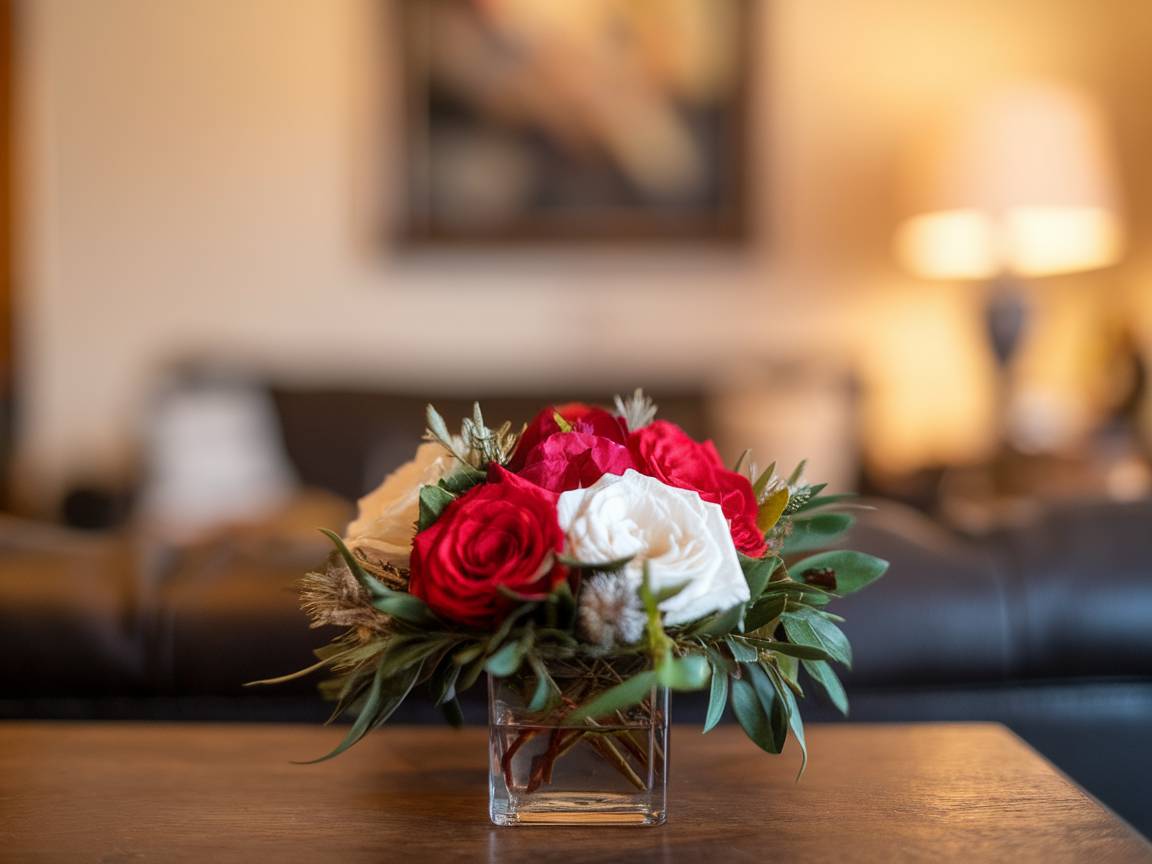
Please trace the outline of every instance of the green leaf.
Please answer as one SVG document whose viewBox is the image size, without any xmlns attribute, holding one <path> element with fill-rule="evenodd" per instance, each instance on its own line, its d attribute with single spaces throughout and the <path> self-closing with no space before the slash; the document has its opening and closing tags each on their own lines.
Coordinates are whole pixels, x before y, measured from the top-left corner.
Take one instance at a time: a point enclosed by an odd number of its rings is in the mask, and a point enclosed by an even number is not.
<svg viewBox="0 0 1152 864">
<path fill-rule="evenodd" d="M 850 515 L 838 513 L 819 513 L 806 517 L 794 519 L 792 523 L 792 532 L 786 539 L 782 550 L 784 555 L 790 555 L 827 546 L 838 536 L 850 528 L 855 520 Z"/>
<path fill-rule="evenodd" d="M 457 693 L 466 691 L 474 684 L 485 667 L 485 659 L 482 657 L 478 657 L 469 664 L 464 664 L 457 683 Z"/>
<path fill-rule="evenodd" d="M 716 726 L 722 718 L 723 712 L 728 700 L 729 682 L 728 672 L 721 663 L 710 660 L 712 668 L 712 675 L 708 710 L 704 726 L 703 732 L 706 733 Z"/>
<path fill-rule="evenodd" d="M 458 651 L 452 658 L 453 662 L 461 666 L 466 665 L 474 661 L 484 653 L 486 645 L 485 643 L 478 643 Z"/>
<path fill-rule="evenodd" d="M 465 719 L 460 705 L 458 699 L 454 696 L 442 704 L 441 707 L 446 721 L 454 728 L 461 728 L 464 724 Z"/>
<path fill-rule="evenodd" d="M 739 473 L 742 465 L 751 452 L 750 448 L 744 451 L 737 460 L 732 469 L 732 473 Z"/>
<path fill-rule="evenodd" d="M 804 595 L 805 599 L 816 596 L 829 596 L 828 592 L 818 586 L 790 580 L 779 580 L 769 584 L 764 593 L 764 597 L 774 596 L 784 594 Z"/>
<path fill-rule="evenodd" d="M 332 541 L 354 576 L 372 599 L 389 592 L 389 589 L 373 577 L 369 576 L 345 544 L 342 538 L 334 532 L 324 528 L 318 529 Z"/>
<path fill-rule="evenodd" d="M 513 674 L 518 670 L 524 658 L 530 652 L 534 637 L 530 628 L 521 639 L 506 644 L 488 659 L 485 667 L 489 673 L 497 677 L 505 677 Z"/>
<path fill-rule="evenodd" d="M 786 482 L 788 486 L 795 486 L 799 484 L 799 482 L 808 463 L 808 459 L 802 459 Z"/>
<path fill-rule="evenodd" d="M 441 705 L 455 698 L 456 694 L 456 684 L 461 671 L 461 666 L 450 658 L 445 657 L 441 662 L 434 673 L 429 685 L 432 699 L 434 704 Z"/>
<path fill-rule="evenodd" d="M 628 708 L 639 703 L 649 696 L 656 685 L 656 671 L 648 670 L 637 674 L 603 693 L 599 696 L 569 714 L 564 721 L 564 725 L 578 725 L 588 719 Z"/>
<path fill-rule="evenodd" d="M 710 667 L 705 657 L 695 654 L 690 654 L 682 658 L 670 658 L 661 663 L 656 670 L 658 685 L 681 691 L 692 691 L 701 689 L 709 682 Z"/>
<path fill-rule="evenodd" d="M 690 585 L 692 580 L 688 580 L 681 583 L 659 589 L 651 593 L 653 600 L 657 605 L 677 595 Z"/>
<path fill-rule="evenodd" d="M 530 655 L 529 660 L 537 676 L 537 686 L 528 707 L 529 712 L 539 712 L 549 708 L 558 702 L 561 697 L 561 691 L 549 673 L 545 664 L 538 658 Z"/>
<path fill-rule="evenodd" d="M 780 701 L 784 707 L 789 726 L 795 735 L 802 751 L 802 763 L 797 777 L 797 781 L 801 778 L 806 767 L 807 757 L 806 743 L 804 737 L 803 722 L 793 693 L 778 672 L 770 666 L 766 666 L 765 669 Z"/>
<path fill-rule="evenodd" d="M 427 638 L 417 635 L 398 634 L 391 637 L 380 659 L 380 669 L 385 678 L 393 677 L 414 664 L 421 663 L 428 657 L 443 649 L 445 644 L 442 638 Z"/>
<path fill-rule="evenodd" d="M 762 749 L 770 753 L 780 753 L 786 738 L 788 721 L 786 712 L 765 672 L 756 664 L 742 664 L 742 677 L 732 679 L 730 683 L 730 698 L 736 718 L 749 738 Z"/>
<path fill-rule="evenodd" d="M 636 557 L 634 555 L 601 563 L 591 563 L 581 561 L 569 555 L 559 554 L 555 559 L 560 563 L 573 568 L 603 572 L 617 572 L 622 569 Z"/>
<path fill-rule="evenodd" d="M 734 631 L 739 627 L 744 615 L 746 604 L 742 603 L 729 609 L 709 615 L 692 625 L 688 632 L 692 635 L 715 637 L 723 636 Z"/>
<path fill-rule="evenodd" d="M 779 559 L 774 556 L 761 559 L 751 558 L 738 552 L 738 558 L 746 581 L 749 587 L 751 602 L 759 599 L 767 586 L 772 575 L 779 563 Z"/>
<path fill-rule="evenodd" d="M 858 499 L 859 495 L 855 493 L 838 494 L 818 497 L 813 493 L 813 497 L 798 508 L 797 512 L 806 512 L 820 508 Z"/>
<path fill-rule="evenodd" d="M 887 561 L 859 552 L 847 550 L 833 550 L 808 557 L 792 565 L 790 570 L 802 577 L 804 572 L 811 569 L 830 568 L 835 571 L 836 587 L 835 593 L 839 595 L 849 594 L 859 590 L 877 579 L 885 573 L 889 565 Z"/>
<path fill-rule="evenodd" d="M 443 628 L 443 623 L 435 616 L 424 602 L 413 595 L 402 592 L 388 590 L 387 593 L 378 596 L 372 601 L 372 605 L 378 610 L 398 619 L 422 628 Z"/>
<path fill-rule="evenodd" d="M 788 598 L 780 593 L 763 599 L 752 605 L 745 616 L 745 631 L 751 633 L 765 626 L 780 616 L 788 606 Z"/>
<path fill-rule="evenodd" d="M 458 470 L 440 479 L 436 485 L 454 496 L 459 496 L 486 479 L 486 474 L 466 465 L 462 470 Z"/>
<path fill-rule="evenodd" d="M 417 526 L 417 533 L 422 532 L 436 522 L 451 502 L 455 500 L 455 495 L 437 485 L 426 485 L 421 487 L 419 494 L 419 516 Z"/>
<path fill-rule="evenodd" d="M 553 419 L 562 433 L 569 433 L 573 431 L 573 427 L 557 412 L 553 411 Z"/>
<path fill-rule="evenodd" d="M 813 646 L 801 645 L 791 642 L 773 641 L 769 650 L 777 654 L 787 655 L 798 659 L 817 660 L 826 660 L 832 657 L 826 650 Z"/>
<path fill-rule="evenodd" d="M 803 666 L 819 689 L 838 710 L 847 718 L 849 712 L 849 706 L 847 696 L 841 683 L 828 662 L 803 660 Z"/>
<path fill-rule="evenodd" d="M 788 642 L 764 640 L 748 637 L 746 641 L 750 644 L 774 652 L 796 657 L 802 659 L 812 659 L 816 660 L 827 659 L 831 656 L 827 651 L 819 647 Z"/>
<path fill-rule="evenodd" d="M 770 481 L 774 473 L 777 464 L 775 461 L 763 471 L 753 484 L 753 491 L 757 499 L 758 499 Z"/>
<path fill-rule="evenodd" d="M 361 710 L 348 734 L 334 750 L 321 758 L 299 764 L 313 764 L 333 758 L 346 750 L 361 739 L 369 730 L 383 724 L 404 700 L 419 676 L 422 665 L 412 665 L 394 679 L 390 680 L 382 676 L 382 664 L 378 668 Z"/>
<path fill-rule="evenodd" d="M 803 697 L 803 691 L 798 682 L 798 674 L 801 661 L 794 657 L 782 654 L 774 655 L 774 665 L 789 686 L 793 693 L 800 697 Z"/>
<path fill-rule="evenodd" d="M 815 610 L 802 608 L 782 614 L 781 619 L 790 641 L 797 645 L 821 649 L 829 658 L 839 661 L 851 669 L 852 659 L 851 648 L 846 638 L 836 625 L 824 618 Z M 802 657 L 802 659 L 826 659 L 823 657 Z"/>
<path fill-rule="evenodd" d="M 725 639 L 735 660 L 740 663 L 745 663 L 756 662 L 759 657 L 757 649 L 746 644 L 741 639 L 730 636 Z"/>
<path fill-rule="evenodd" d="M 545 626 L 550 629 L 569 630 L 574 626 L 577 614 L 577 603 L 567 580 L 563 580 L 558 583 L 556 587 L 544 600 Z"/>
</svg>

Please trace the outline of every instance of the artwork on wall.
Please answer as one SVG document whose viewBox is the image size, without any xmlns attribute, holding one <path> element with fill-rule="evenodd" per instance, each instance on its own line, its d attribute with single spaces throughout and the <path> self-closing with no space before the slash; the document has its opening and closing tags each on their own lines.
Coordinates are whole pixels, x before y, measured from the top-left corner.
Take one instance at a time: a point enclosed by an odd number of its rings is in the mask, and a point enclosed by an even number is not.
<svg viewBox="0 0 1152 864">
<path fill-rule="evenodd" d="M 593 240 L 738 240 L 744 231 L 744 127 L 749 28 L 747 0 L 404 0 L 403 43 L 407 114 L 405 240 L 414 243 L 446 243 Z"/>
</svg>

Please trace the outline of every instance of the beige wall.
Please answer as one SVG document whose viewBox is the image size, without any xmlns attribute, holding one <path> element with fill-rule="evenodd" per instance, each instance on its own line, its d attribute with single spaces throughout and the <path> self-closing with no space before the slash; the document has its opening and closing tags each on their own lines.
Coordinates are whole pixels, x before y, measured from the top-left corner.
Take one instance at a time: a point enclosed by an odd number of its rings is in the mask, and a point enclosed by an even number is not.
<svg viewBox="0 0 1152 864">
<path fill-rule="evenodd" d="M 1151 24 L 1140 0 L 761 0 L 757 5 L 753 154 L 758 219 L 754 242 L 745 252 L 475 253 L 444 257 L 399 255 L 376 241 L 379 190 L 394 188 L 387 16 L 375 0 L 25 0 L 21 5 L 21 218 L 18 475 L 25 501 L 47 503 L 71 477 L 127 472 L 146 395 L 166 362 L 185 356 L 234 358 L 290 382 L 451 391 L 708 384 L 759 361 L 809 355 L 834 365 L 861 354 L 877 393 L 924 428 L 945 430 L 945 452 L 978 449 L 986 422 L 979 400 L 959 407 L 938 395 L 988 375 L 978 355 L 978 331 L 962 322 L 972 303 L 969 293 L 911 284 L 889 264 L 890 194 L 899 145 L 939 102 L 1006 73 L 1051 73 L 1082 79 L 1127 110 L 1129 150 L 1151 135 L 1138 91 L 1116 68 L 1116 52 L 1137 59 Z M 906 346 L 892 322 L 948 320 L 960 360 L 931 338 Z M 908 383 L 886 381 L 910 360 L 935 370 Z"/>
</svg>

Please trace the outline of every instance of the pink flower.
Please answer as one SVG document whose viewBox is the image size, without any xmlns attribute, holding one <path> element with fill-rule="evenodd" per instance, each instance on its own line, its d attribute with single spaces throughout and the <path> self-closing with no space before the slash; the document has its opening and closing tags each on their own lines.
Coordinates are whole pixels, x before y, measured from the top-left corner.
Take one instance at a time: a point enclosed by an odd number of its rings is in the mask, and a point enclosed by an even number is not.
<svg viewBox="0 0 1152 864">
<path fill-rule="evenodd" d="M 628 448 L 606 438 L 578 432 L 565 433 L 561 432 L 544 439 L 527 454 L 526 467 L 518 473 L 520 477 L 552 492 L 562 492 L 589 487 L 606 474 L 623 475 L 625 471 L 636 467 Z"/>
</svg>

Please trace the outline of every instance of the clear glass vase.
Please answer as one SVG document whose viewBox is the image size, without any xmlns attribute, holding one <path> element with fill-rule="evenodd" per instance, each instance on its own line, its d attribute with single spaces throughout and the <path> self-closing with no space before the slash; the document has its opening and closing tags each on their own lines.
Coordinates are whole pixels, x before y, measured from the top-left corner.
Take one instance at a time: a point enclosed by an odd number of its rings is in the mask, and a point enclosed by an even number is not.
<svg viewBox="0 0 1152 864">
<path fill-rule="evenodd" d="M 567 715 L 635 670 L 625 662 L 599 660 L 587 667 L 555 666 L 549 668 L 562 694 L 550 709 L 534 712 L 527 710 L 538 680 L 533 676 L 489 677 L 490 779 L 490 817 L 498 825 L 545 824 L 662 824 L 666 817 L 666 786 L 668 747 L 668 691 L 655 687 L 641 705 L 571 726 L 565 722 Z"/>
</svg>

